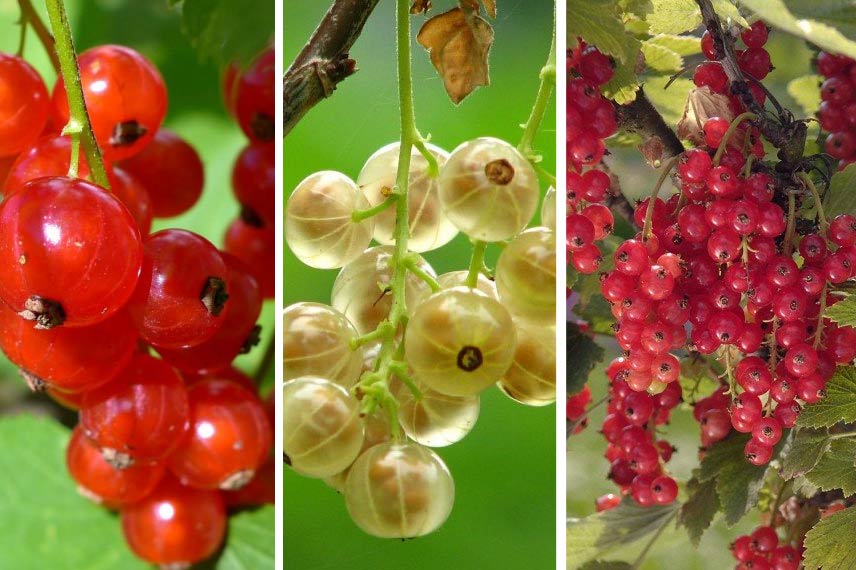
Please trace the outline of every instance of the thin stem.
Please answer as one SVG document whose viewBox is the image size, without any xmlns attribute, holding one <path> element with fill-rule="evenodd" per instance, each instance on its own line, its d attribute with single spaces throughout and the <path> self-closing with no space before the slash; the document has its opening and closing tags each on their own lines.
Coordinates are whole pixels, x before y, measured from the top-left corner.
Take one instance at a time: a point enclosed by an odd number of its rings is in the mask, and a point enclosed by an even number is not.
<svg viewBox="0 0 856 570">
<path fill-rule="evenodd" d="M 649 200 L 642 234 L 642 238 L 645 242 L 649 239 L 652 228 L 653 214 L 655 209 L 654 205 L 662 186 L 671 171 L 678 162 L 679 156 L 674 156 L 666 164 L 656 184 Z"/>
<path fill-rule="evenodd" d="M 577 420 L 572 422 L 568 422 L 566 429 L 566 437 L 570 437 L 573 433 L 577 426 L 583 421 L 595 410 L 601 406 L 609 401 L 609 396 L 605 396 L 594 403 L 590 405 L 583 415 Z"/>
<path fill-rule="evenodd" d="M 60 74 L 60 64 L 57 54 L 54 50 L 54 40 L 47 28 L 36 11 L 30 0 L 18 0 L 19 7 L 21 12 L 22 20 L 26 20 L 36 34 L 47 53 L 50 59 L 52 65 L 57 74 Z"/>
<path fill-rule="evenodd" d="M 59 60 L 60 70 L 67 92 L 70 118 L 62 133 L 72 135 L 72 147 L 76 146 L 75 134 L 82 143 L 90 172 L 96 184 L 109 189 L 109 185 L 102 157 L 94 136 L 83 94 L 75 49 L 68 19 L 63 0 L 46 0 L 46 5 L 55 40 L 55 51 Z M 72 168 L 76 168 L 76 163 L 72 160 Z"/>
<path fill-rule="evenodd" d="M 634 562 L 632 566 L 632 570 L 637 570 L 639 569 L 653 546 L 662 534 L 667 526 L 675 519 L 679 511 L 677 508 L 654 534 Z"/>
<path fill-rule="evenodd" d="M 828 282 L 825 282 L 821 293 L 818 317 L 813 343 L 813 347 L 816 349 L 820 346 L 821 342 L 824 318 L 827 303 L 828 287 Z"/>
<path fill-rule="evenodd" d="M 484 260 L 487 244 L 485 241 L 474 241 L 468 272 L 465 283 L 466 286 L 470 288 L 476 288 L 478 281 L 478 276 L 484 266 Z"/>
<path fill-rule="evenodd" d="M 437 292 L 442 288 L 434 277 L 419 266 L 418 261 L 418 257 L 411 255 L 402 260 L 408 271 L 412 273 L 421 280 L 428 284 L 432 291 L 433 292 Z"/>
<path fill-rule="evenodd" d="M 793 252 L 793 240 L 795 232 L 795 216 L 796 196 L 792 191 L 788 196 L 788 208 L 786 232 L 784 237 L 785 253 L 789 258 Z"/>
<path fill-rule="evenodd" d="M 540 74 L 540 82 L 535 102 L 529 117 L 524 127 L 524 132 L 520 142 L 517 147 L 519 151 L 533 163 L 537 162 L 534 158 L 532 150 L 534 139 L 543 121 L 553 88 L 556 82 L 556 54 L 555 50 L 556 38 L 556 20 L 554 7 L 553 29 L 549 55 L 546 63 L 542 68 Z"/>
<path fill-rule="evenodd" d="M 367 209 L 353 211 L 351 217 L 354 222 L 359 222 L 377 215 L 392 206 L 398 200 L 398 194 L 390 194 L 384 201 L 374 206 Z"/>
<path fill-rule="evenodd" d="M 428 175 L 432 178 L 438 178 L 440 171 L 439 164 L 436 157 L 427 147 L 426 140 L 420 136 L 418 140 L 414 141 L 414 146 L 428 163 Z"/>
<path fill-rule="evenodd" d="M 555 188 L 557 183 L 556 180 L 557 180 L 555 175 L 549 172 L 537 163 L 532 165 L 538 175 L 546 181 L 547 183 Z"/>
<path fill-rule="evenodd" d="M 753 120 L 757 118 L 756 114 L 749 112 L 745 112 L 736 117 L 730 124 L 721 141 L 713 158 L 713 165 L 718 166 L 722 157 L 726 150 L 728 143 L 741 124 L 745 120 Z"/>
<path fill-rule="evenodd" d="M 27 31 L 28 25 L 28 21 L 22 12 L 20 23 L 21 28 L 20 30 L 19 43 L 17 53 L 18 57 L 23 57 L 26 41 Z"/>
<path fill-rule="evenodd" d="M 811 193 L 818 211 L 818 217 L 820 224 L 821 233 L 824 237 L 828 229 L 829 225 L 818 190 L 808 174 L 804 172 L 799 172 L 798 175 L 803 183 L 807 186 Z"/>
</svg>

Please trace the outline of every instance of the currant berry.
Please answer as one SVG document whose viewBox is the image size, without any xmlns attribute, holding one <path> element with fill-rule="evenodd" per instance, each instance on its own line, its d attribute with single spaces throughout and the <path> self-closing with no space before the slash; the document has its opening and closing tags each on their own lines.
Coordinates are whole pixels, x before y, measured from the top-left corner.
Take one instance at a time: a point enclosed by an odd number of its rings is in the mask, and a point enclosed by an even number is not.
<svg viewBox="0 0 856 570">
<path fill-rule="evenodd" d="M 548 189 L 543 199 L 540 214 L 540 220 L 542 225 L 547 227 L 554 232 L 556 231 L 556 190 L 551 185 Z"/>
<path fill-rule="evenodd" d="M 442 447 L 454 444 L 463 439 L 474 427 L 479 415 L 480 401 L 479 396 L 453 396 L 442 394 L 423 385 L 418 385 L 422 398 L 417 398 L 408 386 L 400 385 L 394 393 L 399 403 L 398 419 L 405 434 L 417 443 L 430 447 Z"/>
<path fill-rule="evenodd" d="M 528 319 L 540 321 L 554 321 L 556 312 L 555 291 L 556 277 L 555 234 L 545 228 L 532 228 L 515 237 L 502 251 L 496 266 L 496 286 L 501 301 L 512 314 Z"/>
<path fill-rule="evenodd" d="M 517 319 L 515 323 L 517 331 L 517 341 L 514 355 L 511 365 L 499 381 L 497 385 L 503 392 L 515 401 L 531 406 L 546 406 L 556 401 L 555 346 L 556 336 L 554 327 Z"/>
<path fill-rule="evenodd" d="M 467 281 L 469 274 L 469 270 L 463 270 L 459 271 L 454 271 L 438 276 L 437 281 L 441 289 L 447 289 L 460 286 L 467 286 Z M 495 282 L 482 273 L 479 272 L 475 288 L 490 297 L 498 300 L 499 298 Z"/>
<path fill-rule="evenodd" d="M 443 524 L 450 514 L 454 500 L 454 483 L 446 465 L 434 452 L 417 444 L 389 442 L 378 445 L 368 450 L 359 457 L 349 473 L 345 488 L 345 500 L 350 516 L 360 528 L 371 535 L 386 538 L 410 538 L 429 534 Z"/>
<path fill-rule="evenodd" d="M 474 239 L 492 242 L 511 238 L 522 230 L 532 218 L 538 203 L 538 182 L 536 173 L 527 160 L 513 147 L 504 141 L 485 137 L 464 143 L 453 151 L 442 171 L 438 182 L 440 199 L 447 217 L 462 232 Z"/>
<path fill-rule="evenodd" d="M 274 228 L 276 215 L 275 196 L 275 145 L 257 143 L 246 146 L 238 156 L 232 170 L 232 185 L 235 196 L 242 207 L 242 217 L 254 222 L 259 221 L 263 227 Z"/>
<path fill-rule="evenodd" d="M 275 136 L 274 121 L 274 112 L 276 100 L 275 52 L 273 48 L 268 48 L 260 54 L 250 66 L 236 78 L 234 88 L 234 112 L 243 131 L 253 142 L 268 142 L 273 141 Z"/>
<path fill-rule="evenodd" d="M 651 484 L 651 493 L 656 504 L 665 505 L 673 503 L 677 497 L 678 491 L 678 486 L 674 479 L 668 476 L 658 476 Z"/>
<path fill-rule="evenodd" d="M 42 132 L 47 122 L 49 111 L 49 102 L 47 90 L 43 81 L 37 72 L 25 61 L 21 58 L 10 54 L 0 53 L 0 85 L 4 85 L 2 101 L 0 105 L 0 157 L 13 156 L 23 151 L 32 145 Z"/>
<path fill-rule="evenodd" d="M 357 456 L 358 457 L 368 450 L 377 445 L 390 441 L 391 437 L 389 425 L 386 419 L 377 414 L 370 414 L 363 417 L 365 435 L 363 444 Z M 324 483 L 335 489 L 341 493 L 344 493 L 346 480 L 354 464 L 352 464 L 342 471 L 332 476 L 323 479 Z M 403 430 L 405 422 L 400 419 Z M 428 432 L 421 432 L 425 434 Z"/>
<path fill-rule="evenodd" d="M 264 299 L 272 299 L 275 294 L 275 262 L 276 238 L 274 230 L 266 228 L 256 228 L 246 223 L 239 218 L 232 223 L 227 230 L 224 239 L 224 250 L 233 255 L 245 263 L 253 273 L 258 283 Z"/>
</svg>

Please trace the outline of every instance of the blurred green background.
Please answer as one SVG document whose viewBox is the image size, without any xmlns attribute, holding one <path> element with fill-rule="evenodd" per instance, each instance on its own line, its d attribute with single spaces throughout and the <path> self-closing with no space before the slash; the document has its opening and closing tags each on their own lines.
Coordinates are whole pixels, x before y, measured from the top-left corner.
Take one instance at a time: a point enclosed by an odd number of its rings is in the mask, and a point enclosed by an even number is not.
<svg viewBox="0 0 856 570">
<path fill-rule="evenodd" d="M 683 529 L 677 530 L 672 526 L 660 537 L 640 570 L 661 570 L 668 567 L 686 570 L 717 570 L 734 567 L 735 562 L 727 546 L 738 536 L 751 531 L 758 523 L 757 513 L 751 513 L 735 528 L 727 529 L 722 519 L 717 519 L 702 540 L 698 551 L 691 546 Z M 605 478 L 610 466 L 604 458 L 605 441 L 598 431 L 605 413 L 603 405 L 590 416 L 589 426 L 583 433 L 570 437 L 567 447 L 567 517 L 583 517 L 595 512 L 594 499 L 603 494 L 616 492 L 617 487 Z M 788 83 L 795 78 L 811 73 L 812 52 L 805 42 L 772 30 L 767 47 L 775 68 L 763 82 L 784 106 L 800 117 L 806 115 L 787 90 Z M 690 407 L 686 405 L 673 411 L 671 424 L 660 431 L 678 450 L 669 464 L 670 469 L 679 481 L 688 481 L 692 469 L 698 465 L 697 453 L 700 440 L 699 426 L 692 416 Z M 632 201 L 650 195 L 660 173 L 644 163 L 638 150 L 627 148 L 609 148 L 612 155 L 606 159 L 607 164 L 618 175 L 623 193 Z M 609 361 L 620 353 L 614 340 L 601 337 L 600 342 L 608 349 L 606 362 L 594 370 L 590 378 L 593 401 L 597 403 L 606 393 L 607 381 L 604 370 Z M 643 539 L 634 546 L 603 556 L 604 559 L 633 561 L 647 541 Z M 689 69 L 693 70 L 698 59 L 688 59 Z M 573 363 L 569 354 L 569 367 Z"/>
<path fill-rule="evenodd" d="M 483 395 L 481 416 L 472 433 L 459 444 L 439 450 L 456 480 L 456 504 L 448 522 L 437 533 L 411 541 L 383 541 L 365 535 L 350 521 L 342 497 L 319 481 L 302 478 L 287 469 L 284 478 L 284 565 L 290 570 L 351 569 L 355 570 L 456 569 L 544 570 L 555 567 L 555 407 L 530 408 L 514 403 L 493 388 Z M 450 151 L 462 142 L 480 136 L 495 136 L 517 144 L 538 88 L 538 74 L 549 52 L 553 4 L 548 0 L 500 3 L 495 42 L 491 55 L 491 86 L 476 91 L 456 107 L 450 102 L 424 50 L 414 42 L 414 85 L 417 125 L 437 145 Z M 355 179 L 365 160 L 377 149 L 399 137 L 395 57 L 394 1 L 381 0 L 351 52 L 361 70 L 339 86 L 334 96 L 314 108 L 284 140 L 284 188 L 287 195 L 305 176 L 322 169 L 339 170 Z M 327 303 L 336 271 L 320 271 L 303 266 L 285 247 L 284 270 L 285 304 L 308 300 Z M 330 2 L 285 2 L 283 63 L 287 68 L 325 12 Z M 449 245 L 425 256 L 438 273 L 466 268 L 470 249 L 468 241 L 461 235 Z M 555 105 L 551 105 L 535 147 L 544 154 L 544 168 L 555 170 Z M 450 0 L 438 0 L 431 14 L 439 13 L 454 5 Z M 413 37 L 425 18 L 413 18 Z M 492 251 L 488 260 L 493 265 L 497 251 Z"/>
</svg>

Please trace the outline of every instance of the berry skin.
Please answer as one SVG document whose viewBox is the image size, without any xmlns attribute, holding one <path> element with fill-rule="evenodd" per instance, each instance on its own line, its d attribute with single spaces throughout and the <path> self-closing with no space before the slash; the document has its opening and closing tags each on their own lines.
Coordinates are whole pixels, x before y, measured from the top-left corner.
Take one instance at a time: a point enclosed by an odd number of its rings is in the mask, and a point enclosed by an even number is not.
<svg viewBox="0 0 856 570">
<path fill-rule="evenodd" d="M 274 112 L 276 100 L 275 52 L 271 47 L 260 54 L 247 70 L 236 79 L 234 87 L 234 112 L 241 128 L 250 140 L 254 142 L 269 142 L 273 140 L 275 135 L 274 126 Z"/>
<path fill-rule="evenodd" d="M 36 71 L 25 61 L 19 57 L 10 54 L 0 53 L 0 109 L 0 157 L 13 156 L 30 147 L 42 132 L 48 119 L 49 107 L 48 93 L 43 81 Z"/>
<path fill-rule="evenodd" d="M 67 136 L 44 136 L 17 156 L 10 170 L 3 187 L 3 195 L 9 195 L 20 189 L 28 182 L 38 178 L 50 176 L 65 176 L 69 170 L 71 150 L 71 139 Z M 81 178 L 89 178 L 89 169 L 82 152 L 78 165 L 78 173 Z"/>
<path fill-rule="evenodd" d="M 247 353 L 258 340 L 258 333 L 255 329 L 262 305 L 262 300 L 257 282 L 245 264 L 230 254 L 221 253 L 227 267 L 226 278 L 226 287 L 229 294 L 229 302 L 223 318 L 223 324 L 212 337 L 198 345 L 182 349 L 159 349 L 159 353 L 167 362 L 183 371 L 198 372 L 211 372 L 228 366 L 240 354 Z"/>
<path fill-rule="evenodd" d="M 37 388 L 49 388 L 66 393 L 77 393 L 95 388 L 113 379 L 128 364 L 136 347 L 137 335 L 132 323 L 126 312 L 120 311 L 103 322 L 87 327 L 58 327 L 47 330 L 37 330 L 4 305 L 0 305 L 0 346 L 8 358 L 21 369 L 26 379 Z"/>
<path fill-rule="evenodd" d="M 161 219 L 176 216 L 188 210 L 196 203 L 202 192 L 204 184 L 204 172 L 203 165 L 195 149 L 187 142 L 172 131 L 160 128 L 154 137 L 138 154 L 121 162 L 119 166 L 133 176 L 147 191 L 151 201 L 153 215 Z"/>
<path fill-rule="evenodd" d="M 621 502 L 621 496 L 610 493 L 601 496 L 597 498 L 596 503 L 596 508 L 597 512 L 601 512 L 612 509 L 618 506 Z"/>
<path fill-rule="evenodd" d="M 671 477 L 665 476 L 660 476 L 653 480 L 651 484 L 651 493 L 656 503 L 662 505 L 671 504 L 677 498 L 678 490 L 677 483 Z"/>
<path fill-rule="evenodd" d="M 3 269 L 3 278 L 0 282 L 0 299 L 25 318 L 36 321 L 37 326 L 47 328 L 61 324 L 68 326 L 87 326 L 103 321 L 118 310 L 129 298 L 137 282 L 142 260 L 142 248 L 139 231 L 129 212 L 114 196 L 97 186 L 79 179 L 54 177 L 34 180 L 0 204 L 0 265 Z M 110 250 L 122 255 L 109 255 Z"/>
<path fill-rule="evenodd" d="M 152 63 L 133 49 L 115 45 L 104 45 L 85 50 L 78 58 L 82 86 L 87 107 L 96 139 L 106 159 L 112 162 L 131 157 L 141 151 L 154 137 L 166 116 L 167 98 L 166 89 L 162 77 Z M 53 122 L 57 125 L 63 125 L 69 121 L 69 113 L 66 90 L 61 77 L 53 90 Z"/>
<path fill-rule="evenodd" d="M 741 32 L 741 38 L 748 48 L 760 48 L 764 46 L 768 39 L 769 30 L 763 21 L 758 20 L 752 24 L 749 28 L 745 29 Z"/>
<path fill-rule="evenodd" d="M 224 237 L 224 250 L 238 258 L 248 266 L 255 276 L 264 299 L 272 299 L 275 294 L 275 253 L 276 239 L 274 230 L 253 227 L 242 220 L 237 218 L 229 227 Z"/>
<path fill-rule="evenodd" d="M 156 487 L 163 476 L 165 469 L 163 465 L 150 465 L 130 466 L 124 469 L 117 469 L 104 459 L 100 450 L 87 439 L 79 425 L 73 431 L 66 452 L 66 464 L 69 472 L 78 485 L 78 489 L 81 494 L 94 501 L 110 508 L 114 508 L 133 503 L 145 497 Z"/>
<path fill-rule="evenodd" d="M 519 403 L 531 406 L 546 406 L 556 401 L 555 348 L 555 330 L 551 327 L 521 319 L 514 322 L 517 332 L 517 341 L 512 364 L 496 385 L 508 396 Z"/>
<path fill-rule="evenodd" d="M 81 424 L 87 437 L 100 447 L 106 460 L 119 467 L 135 464 L 147 464 L 164 459 L 177 447 L 188 428 L 190 420 L 186 388 L 177 373 L 166 362 L 144 354 L 138 354 L 114 381 L 84 395 L 80 414 Z"/>
<path fill-rule="evenodd" d="M 260 220 L 263 226 L 271 229 L 275 227 L 276 210 L 275 203 L 275 148 L 273 144 L 250 144 L 241 151 L 234 165 L 232 173 L 232 185 L 236 198 L 244 209 L 242 216 Z"/>
<path fill-rule="evenodd" d="M 158 347 L 173 349 L 195 346 L 211 338 L 221 326 L 224 319 L 222 311 L 227 305 L 228 293 L 226 264 L 217 249 L 203 237 L 185 230 L 169 229 L 152 234 L 143 242 L 144 257 L 139 281 L 128 306 L 141 337 L 147 342 Z"/>
<path fill-rule="evenodd" d="M 504 249 L 500 255 L 496 268 L 496 285 L 500 300 L 513 315 L 539 322 L 553 322 L 555 318 L 556 259 L 555 254 L 556 248 L 555 233 L 544 228 L 532 228 L 516 236 Z"/>
<path fill-rule="evenodd" d="M 190 409 L 190 427 L 188 434 L 168 460 L 168 468 L 183 484 L 199 488 L 233 490 L 241 487 L 248 483 L 267 458 L 272 446 L 272 430 L 263 405 L 255 394 L 228 380 L 207 380 L 193 384 L 186 390 Z"/>
<path fill-rule="evenodd" d="M 134 553 L 147 562 L 165 567 L 183 567 L 203 560 L 211 556 L 220 547 L 226 532 L 226 512 L 221 492 L 189 488 L 182 485 L 171 476 L 166 476 L 152 493 L 142 500 L 121 509 L 121 520 L 124 536 Z"/>
</svg>

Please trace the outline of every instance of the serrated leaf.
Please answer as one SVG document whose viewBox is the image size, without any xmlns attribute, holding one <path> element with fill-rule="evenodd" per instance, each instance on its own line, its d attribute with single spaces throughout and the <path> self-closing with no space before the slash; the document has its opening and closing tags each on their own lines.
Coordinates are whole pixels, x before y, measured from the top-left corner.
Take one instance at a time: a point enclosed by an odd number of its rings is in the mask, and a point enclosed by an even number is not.
<svg viewBox="0 0 856 570">
<path fill-rule="evenodd" d="M 269 568 L 275 568 L 275 507 L 269 505 L 258 509 L 239 513 L 230 517 L 229 524 L 228 542 L 216 564 L 216 570 L 249 570 Z"/>
<path fill-rule="evenodd" d="M 782 475 L 786 480 L 803 475 L 815 467 L 820 459 L 828 450 L 831 442 L 826 431 L 820 431 L 807 429 L 797 431 L 788 452 L 784 457 Z"/>
<path fill-rule="evenodd" d="M 53 420 L 22 415 L 0 419 L 0 444 L 4 450 L 0 457 L 0 469 L 4 475 L 0 493 L 0 567 L 18 570 L 42 570 L 46 568 L 73 568 L 77 570 L 98 570 L 117 568 L 132 570 L 150 568 L 132 555 L 122 536 L 119 522 L 115 515 L 80 496 L 65 467 L 65 450 L 69 437 L 69 431 Z"/>
<path fill-rule="evenodd" d="M 574 309 L 574 313 L 587 322 L 591 331 L 597 334 L 608 335 L 612 336 L 616 332 L 611 328 L 615 322 L 609 303 L 604 299 L 602 295 L 594 295 L 588 303 L 580 305 Z"/>
<path fill-rule="evenodd" d="M 717 373 L 712 370 L 713 363 L 707 360 L 704 356 L 696 354 L 692 354 L 681 361 L 681 368 L 679 380 L 685 400 L 691 402 L 696 401 L 699 397 L 704 397 L 710 394 L 720 386 L 720 382 L 717 377 Z"/>
<path fill-rule="evenodd" d="M 838 0 L 739 0 L 740 4 L 753 12 L 771 26 L 806 40 L 825 50 L 856 58 L 856 44 L 853 40 L 856 35 L 856 20 L 851 3 Z"/>
<path fill-rule="evenodd" d="M 832 489 L 842 489 L 845 497 L 856 493 L 856 467 L 854 467 L 854 459 L 856 459 L 856 441 L 849 439 L 840 439 L 832 441 L 829 451 L 823 455 L 815 467 L 805 475 L 809 482 L 826 492 Z"/>
<path fill-rule="evenodd" d="M 821 102 L 819 85 L 823 80 L 817 75 L 806 75 L 790 81 L 787 86 L 787 92 L 800 106 L 806 116 L 814 116 L 818 109 Z"/>
<path fill-rule="evenodd" d="M 669 77 L 652 77 L 645 82 L 645 93 L 653 105 L 661 114 L 668 125 L 674 127 L 681 118 L 685 108 L 688 94 L 695 86 L 691 79 L 677 78 L 665 89 L 665 85 L 669 82 Z"/>
<path fill-rule="evenodd" d="M 741 15 L 736 5 L 730 0 L 713 0 L 712 4 L 715 11 L 722 21 L 727 25 L 730 23 L 736 24 L 744 28 L 750 27 L 745 18 Z"/>
<path fill-rule="evenodd" d="M 849 165 L 841 171 L 837 171 L 831 178 L 829 187 L 824 198 L 824 209 L 826 214 L 830 219 L 840 214 L 856 212 L 856 180 L 856 163 Z"/>
<path fill-rule="evenodd" d="M 830 427 L 842 421 L 849 423 L 856 421 L 856 368 L 849 366 L 839 366 L 826 386 L 827 396 L 818 402 L 806 405 L 801 412 L 797 423 L 797 427 L 812 427 L 817 428 Z"/>
<path fill-rule="evenodd" d="M 274 36 L 275 8 L 274 0 L 183 0 L 182 5 L 182 29 L 203 59 L 209 59 L 224 64 L 234 61 L 240 64 L 248 64 L 252 59 L 269 45 Z"/>
<path fill-rule="evenodd" d="M 703 483 L 692 477 L 687 484 L 686 489 L 689 497 L 682 507 L 678 518 L 679 524 L 685 528 L 693 545 L 697 548 L 704 533 L 709 527 L 720 508 L 719 498 L 716 489 L 716 482 L 714 478 Z"/>
<path fill-rule="evenodd" d="M 634 39 L 634 54 L 632 58 L 625 62 L 616 66 L 612 77 L 608 83 L 603 86 L 602 91 L 604 96 L 614 101 L 619 104 L 626 104 L 633 101 L 639 88 L 639 85 L 635 70 L 637 57 L 639 52 L 639 43 Z"/>
<path fill-rule="evenodd" d="M 578 570 L 633 570 L 633 566 L 627 562 L 619 561 L 605 561 L 600 560 L 588 562 Z"/>
<path fill-rule="evenodd" d="M 825 316 L 834 322 L 840 325 L 852 327 L 856 327 L 856 296 L 851 295 L 827 308 L 825 312 Z"/>
<path fill-rule="evenodd" d="M 658 34 L 646 40 L 646 43 L 652 43 L 666 47 L 681 56 L 688 56 L 697 54 L 701 52 L 701 46 L 699 38 L 692 36 L 688 36 L 669 34 Z"/>
<path fill-rule="evenodd" d="M 654 8 L 652 0 L 618 0 L 618 4 L 624 14 L 632 14 L 639 18 L 643 18 L 649 14 Z"/>
<path fill-rule="evenodd" d="M 650 26 L 650 34 L 680 34 L 694 29 L 700 25 L 702 20 L 700 10 L 694 0 L 653 0 L 654 9 L 648 16 L 647 20 Z"/>
<path fill-rule="evenodd" d="M 677 53 L 665 46 L 647 41 L 642 41 L 641 50 L 645 57 L 645 62 L 647 66 L 653 70 L 660 72 L 674 73 L 682 69 L 684 65 L 683 58 Z"/>
<path fill-rule="evenodd" d="M 589 336 L 583 333 L 576 324 L 569 321 L 566 325 L 567 334 L 566 341 L 566 352 L 568 361 L 566 385 L 568 394 L 573 394 L 581 390 L 588 379 L 589 375 L 596 365 L 603 360 L 605 352 L 604 348 L 600 346 Z"/>
<path fill-rule="evenodd" d="M 617 5 L 614 0 L 569 0 L 567 4 L 567 34 L 569 38 L 581 37 L 587 42 L 594 45 L 602 52 L 613 56 L 622 63 L 634 62 L 633 58 L 636 51 L 636 40 L 626 33 L 624 26 L 618 15 Z"/>
<path fill-rule="evenodd" d="M 850 507 L 820 520 L 806 535 L 804 544 L 806 548 L 803 561 L 804 570 L 852 570 L 854 557 L 856 559 L 856 541 L 852 540 L 856 532 L 856 507 Z"/>
<path fill-rule="evenodd" d="M 573 568 L 603 553 L 611 553 L 615 548 L 632 543 L 657 531 L 673 519 L 680 505 L 676 502 L 666 506 L 639 507 L 630 499 L 625 499 L 618 507 L 580 519 L 569 521 L 567 528 L 567 562 L 569 568 Z"/>
</svg>

